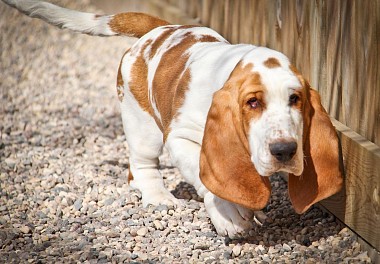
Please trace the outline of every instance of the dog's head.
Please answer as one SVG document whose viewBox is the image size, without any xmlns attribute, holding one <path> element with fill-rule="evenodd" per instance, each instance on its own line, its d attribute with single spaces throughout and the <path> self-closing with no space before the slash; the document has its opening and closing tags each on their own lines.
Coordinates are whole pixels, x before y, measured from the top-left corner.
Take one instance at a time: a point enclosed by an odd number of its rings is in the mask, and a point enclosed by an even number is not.
<svg viewBox="0 0 380 264">
<path fill-rule="evenodd" d="M 339 151 L 337 135 L 326 112 L 322 107 L 319 96 L 281 53 L 265 48 L 256 48 L 242 59 L 233 71 L 222 89 L 215 93 L 207 119 L 201 152 L 200 175 L 202 181 L 211 192 L 222 198 L 253 209 L 262 209 L 267 203 L 270 196 L 270 183 L 267 177 L 277 172 L 289 172 L 289 194 L 295 209 L 299 214 L 306 211 L 312 204 L 337 192 L 342 186 L 342 175 L 339 164 Z"/>
</svg>

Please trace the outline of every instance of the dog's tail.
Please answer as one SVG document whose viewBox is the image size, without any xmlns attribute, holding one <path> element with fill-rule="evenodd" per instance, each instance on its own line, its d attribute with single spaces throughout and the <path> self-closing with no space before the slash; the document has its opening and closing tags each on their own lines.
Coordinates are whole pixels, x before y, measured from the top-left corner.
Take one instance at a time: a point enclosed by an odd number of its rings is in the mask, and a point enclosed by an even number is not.
<svg viewBox="0 0 380 264">
<path fill-rule="evenodd" d="M 169 23 L 158 18 L 142 13 L 137 13 L 133 12 L 127 13 L 123 13 L 112 15 L 99 15 L 67 9 L 50 3 L 36 0 L 1 0 L 5 3 L 17 9 L 21 12 L 31 17 L 39 18 L 47 22 L 60 28 L 66 28 L 78 32 L 96 36 L 110 36 L 121 35 L 139 38 L 154 28 L 161 26 L 168 25 Z"/>
</svg>

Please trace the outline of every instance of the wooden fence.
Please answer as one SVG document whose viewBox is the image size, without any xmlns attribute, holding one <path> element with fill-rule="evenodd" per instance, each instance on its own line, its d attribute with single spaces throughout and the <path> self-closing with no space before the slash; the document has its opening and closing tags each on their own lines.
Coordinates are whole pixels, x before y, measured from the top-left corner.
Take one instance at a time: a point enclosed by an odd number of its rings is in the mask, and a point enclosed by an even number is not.
<svg viewBox="0 0 380 264">
<path fill-rule="evenodd" d="M 349 0 L 345 1 L 325 0 L 157 0 L 143 1 L 145 6 L 141 6 L 141 1 L 128 0 L 124 10 L 131 10 L 131 1 L 139 4 L 140 11 L 153 13 L 174 23 L 191 24 L 199 23 L 214 29 L 233 43 L 248 43 L 269 47 L 285 53 L 309 81 L 313 87 L 319 90 L 324 105 L 332 118 L 341 140 L 345 169 L 345 186 L 344 191 L 321 203 L 329 210 L 380 252 L 380 80 L 380 0 Z"/>
</svg>

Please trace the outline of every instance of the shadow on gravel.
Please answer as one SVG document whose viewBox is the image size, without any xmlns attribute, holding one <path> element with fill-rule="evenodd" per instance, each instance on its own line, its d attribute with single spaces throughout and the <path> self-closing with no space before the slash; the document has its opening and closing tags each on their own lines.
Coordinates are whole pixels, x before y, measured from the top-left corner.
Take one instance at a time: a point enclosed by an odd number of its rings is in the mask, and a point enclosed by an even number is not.
<svg viewBox="0 0 380 264">
<path fill-rule="evenodd" d="M 307 212 L 301 215 L 297 214 L 294 210 L 289 199 L 287 189 L 287 182 L 283 180 L 281 176 L 276 175 L 271 177 L 272 189 L 272 193 L 270 203 L 262 210 L 268 218 L 266 222 L 261 226 L 255 224 L 254 228 L 245 234 L 240 238 L 236 239 L 225 238 L 225 244 L 227 245 L 231 243 L 235 244 L 239 243 L 242 244 L 246 243 L 267 246 L 274 246 L 280 244 L 292 244 L 296 242 L 301 245 L 308 247 L 314 242 L 322 239 L 326 239 L 339 233 L 344 226 L 337 221 L 335 217 L 331 214 L 322 210 L 316 206 L 312 206 Z M 181 181 L 172 192 L 176 198 L 188 200 L 192 199 L 203 203 L 203 199 L 197 195 L 193 186 L 188 183 Z"/>
<path fill-rule="evenodd" d="M 183 181 L 181 181 L 171 193 L 177 198 L 179 199 L 190 200 L 194 200 L 198 202 L 203 202 L 203 199 L 197 195 L 195 188 L 191 185 Z"/>
<path fill-rule="evenodd" d="M 248 235 L 238 239 L 233 240 L 226 238 L 225 243 L 241 243 L 260 244 L 266 246 L 274 246 L 278 244 L 292 244 L 296 242 L 301 245 L 308 247 L 321 239 L 328 239 L 329 236 L 333 236 L 339 233 L 344 226 L 340 222 L 336 220 L 335 216 L 322 210 L 316 206 L 312 206 L 306 213 L 300 215 L 295 212 L 288 196 L 287 183 L 280 175 L 271 176 L 272 192 L 270 203 L 262 210 L 268 218 L 261 226 L 257 225 L 250 231 Z"/>
</svg>

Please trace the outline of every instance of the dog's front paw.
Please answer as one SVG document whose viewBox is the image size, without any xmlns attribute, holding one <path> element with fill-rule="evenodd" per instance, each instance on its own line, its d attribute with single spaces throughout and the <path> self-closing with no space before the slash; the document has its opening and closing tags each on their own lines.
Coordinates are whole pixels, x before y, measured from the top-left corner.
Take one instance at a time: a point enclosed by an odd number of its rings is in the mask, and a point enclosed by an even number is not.
<svg viewBox="0 0 380 264">
<path fill-rule="evenodd" d="M 254 211 L 235 204 L 222 199 L 216 196 L 210 192 L 207 192 L 204 197 L 204 201 L 205 207 L 208 213 L 215 228 L 219 235 L 228 236 L 231 238 L 235 238 L 246 231 L 250 230 L 253 226 L 252 220 L 254 215 Z"/>
</svg>

